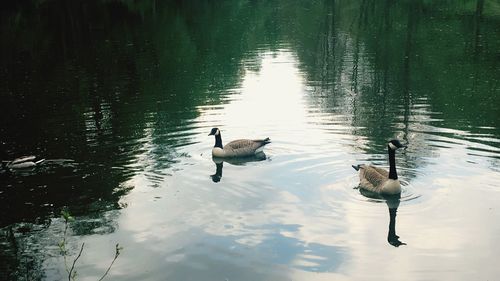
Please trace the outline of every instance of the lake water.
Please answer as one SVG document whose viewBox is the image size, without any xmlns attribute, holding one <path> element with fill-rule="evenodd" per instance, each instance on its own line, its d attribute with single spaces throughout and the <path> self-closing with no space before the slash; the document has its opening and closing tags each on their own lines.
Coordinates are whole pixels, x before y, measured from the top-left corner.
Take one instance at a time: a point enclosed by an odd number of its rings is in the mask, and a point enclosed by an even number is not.
<svg viewBox="0 0 500 281">
<path fill-rule="evenodd" d="M 98 280 L 112 261 L 117 243 L 124 247 L 105 280 L 494 280 L 500 273 L 497 260 L 500 246 L 500 5 L 495 0 L 461 1 L 225 1 L 30 1 L 6 3 L 1 11 L 0 76 L 0 141 L 10 158 L 33 154 L 47 159 L 38 168 L 0 174 L 0 271 L 2 280 L 61 280 L 69 278 L 58 243 L 63 240 L 65 224 L 60 210 L 68 210 L 75 219 L 69 222 L 66 241 L 70 266 L 84 242 L 85 246 L 76 264 L 77 280 Z M 368 197 L 357 188 L 358 176 L 350 164 L 373 163 L 388 168 L 386 142 L 395 137 L 408 144 L 408 149 L 397 152 L 396 161 L 403 190 L 400 199 L 386 200 Z M 220 128 L 224 144 L 234 139 L 271 137 L 272 143 L 265 147 L 265 160 L 214 162 L 210 153 L 215 141 L 208 134 L 213 126 Z"/>
</svg>

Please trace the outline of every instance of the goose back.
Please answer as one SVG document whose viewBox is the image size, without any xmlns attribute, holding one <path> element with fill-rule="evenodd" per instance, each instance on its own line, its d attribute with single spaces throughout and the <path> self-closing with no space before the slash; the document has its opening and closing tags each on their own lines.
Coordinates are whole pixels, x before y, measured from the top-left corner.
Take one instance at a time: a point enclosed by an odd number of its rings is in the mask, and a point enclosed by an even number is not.
<svg viewBox="0 0 500 281">
<path fill-rule="evenodd" d="M 10 163 L 6 166 L 10 169 L 22 169 L 35 167 L 37 164 L 35 162 L 29 161 L 24 161 L 26 162 Z"/>
<path fill-rule="evenodd" d="M 226 144 L 223 149 L 225 157 L 248 156 L 254 155 L 259 152 L 259 149 L 270 142 L 269 138 L 264 139 L 251 140 L 247 139 L 240 139 L 232 141 Z"/>
<path fill-rule="evenodd" d="M 389 172 L 381 168 L 371 165 L 360 165 L 359 169 L 360 187 L 370 191 L 378 193 L 391 194 L 396 194 L 401 192 L 400 184 L 398 180 L 389 179 Z"/>
<path fill-rule="evenodd" d="M 24 156 L 15 159 L 12 161 L 7 163 L 6 166 L 9 169 L 20 169 L 31 168 L 36 166 L 44 161 L 45 161 L 45 159 L 41 159 L 36 161 L 35 162 L 36 156 Z"/>
<path fill-rule="evenodd" d="M 25 162 L 34 161 L 36 158 L 37 157 L 32 155 L 30 156 L 25 156 L 17 158 L 10 162 L 11 165 L 15 164 L 19 164 Z"/>
<path fill-rule="evenodd" d="M 387 176 L 384 176 L 383 170 L 374 166 L 370 165 L 360 165 L 359 174 L 360 182 L 360 186 L 364 188 L 374 192 L 378 192 L 379 191 L 377 187 L 381 187 L 384 181 L 384 180 L 388 178 Z M 386 174 L 388 174 L 387 171 Z"/>
</svg>

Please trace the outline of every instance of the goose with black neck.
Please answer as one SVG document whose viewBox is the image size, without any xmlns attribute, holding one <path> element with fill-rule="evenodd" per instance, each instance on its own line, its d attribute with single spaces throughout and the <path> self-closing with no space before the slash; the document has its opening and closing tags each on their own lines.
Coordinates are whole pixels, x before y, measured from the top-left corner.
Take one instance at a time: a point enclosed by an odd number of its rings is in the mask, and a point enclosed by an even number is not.
<svg viewBox="0 0 500 281">
<path fill-rule="evenodd" d="M 212 156 L 221 158 L 242 157 L 246 157 L 255 155 L 261 152 L 266 144 L 270 143 L 270 138 L 260 139 L 240 139 L 232 141 L 223 146 L 220 129 L 213 127 L 209 135 L 214 135 L 215 139 L 215 144 L 212 150 Z"/>
<path fill-rule="evenodd" d="M 375 193 L 392 195 L 401 193 L 401 185 L 398 178 L 395 159 L 395 153 L 397 149 L 408 147 L 405 145 L 401 144 L 399 140 L 395 139 L 389 142 L 387 146 L 389 161 L 389 173 L 384 169 L 371 165 L 360 164 L 351 166 L 357 171 L 359 171 L 360 182 L 359 187 Z"/>
</svg>

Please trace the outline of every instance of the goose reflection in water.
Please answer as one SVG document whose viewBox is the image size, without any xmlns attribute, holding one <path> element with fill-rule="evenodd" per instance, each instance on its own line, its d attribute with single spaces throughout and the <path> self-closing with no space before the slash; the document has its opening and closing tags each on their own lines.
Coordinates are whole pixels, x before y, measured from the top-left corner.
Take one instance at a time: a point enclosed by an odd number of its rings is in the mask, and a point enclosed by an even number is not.
<svg viewBox="0 0 500 281">
<path fill-rule="evenodd" d="M 215 174 L 211 175 L 210 176 L 212 180 L 212 181 L 216 183 L 220 181 L 222 177 L 223 161 L 217 162 L 216 163 L 214 159 L 214 163 L 216 164 L 216 170 Z"/>
<path fill-rule="evenodd" d="M 223 158 L 216 157 L 212 157 L 213 162 L 216 164 L 216 170 L 215 174 L 211 175 L 210 176 L 212 180 L 212 181 L 216 183 L 220 181 L 222 177 L 223 163 L 226 162 L 232 165 L 240 166 L 244 166 L 246 163 L 262 161 L 267 159 L 267 157 L 263 151 L 259 153 L 251 156 L 245 157 Z"/>
<path fill-rule="evenodd" d="M 406 245 L 407 244 L 399 240 L 400 237 L 396 234 L 396 218 L 397 210 L 399 206 L 400 202 L 400 194 L 394 195 L 382 195 L 371 192 L 364 189 L 360 188 L 360 193 L 364 196 L 371 199 L 384 200 L 388 207 L 389 213 L 389 226 L 387 239 L 388 243 L 395 247 L 398 247 L 402 245 Z"/>
<path fill-rule="evenodd" d="M 400 203 L 400 199 L 398 198 L 391 198 L 386 200 L 386 202 L 387 206 L 388 206 L 390 219 L 389 224 L 389 228 L 387 240 L 393 246 L 398 247 L 401 245 L 406 245 L 406 243 L 400 241 L 399 238 L 400 238 L 396 233 L 396 214 Z"/>
</svg>

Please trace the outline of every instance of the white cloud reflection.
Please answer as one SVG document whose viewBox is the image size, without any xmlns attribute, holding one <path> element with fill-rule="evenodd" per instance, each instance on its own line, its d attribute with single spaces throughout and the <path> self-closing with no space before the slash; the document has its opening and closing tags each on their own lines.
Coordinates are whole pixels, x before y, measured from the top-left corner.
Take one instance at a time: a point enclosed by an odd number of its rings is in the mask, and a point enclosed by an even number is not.
<svg viewBox="0 0 500 281">
<path fill-rule="evenodd" d="M 193 122 L 203 125 L 198 130 L 200 142 L 185 148 L 192 156 L 184 168 L 177 171 L 156 189 L 135 189 L 125 200 L 129 202 L 120 219 L 120 241 L 133 253 L 137 251 L 142 259 L 138 263 L 135 257 L 125 257 L 116 270 L 126 272 L 132 268 L 174 276 L 187 274 L 195 279 L 203 278 L 207 273 L 235 271 L 240 280 L 255 280 L 256 268 L 262 280 L 379 280 L 381 275 L 386 280 L 419 280 L 423 279 L 468 280 L 478 277 L 488 278 L 498 270 L 482 266 L 500 249 L 496 242 L 500 229 L 489 224 L 500 219 L 500 213 L 495 206 L 500 194 L 489 189 L 478 189 L 491 196 L 463 187 L 478 184 L 489 186 L 499 179 L 498 174 L 491 176 L 482 169 L 467 168 L 474 174 L 457 178 L 456 156 L 468 152 L 461 146 L 454 149 L 435 147 L 432 154 L 442 157 L 419 170 L 409 180 L 411 190 L 422 197 L 400 204 L 395 231 L 407 245 L 395 248 L 387 243 L 389 212 L 386 204 L 370 202 L 355 190 L 356 176 L 349 166 L 354 159 L 364 159 L 358 149 L 338 144 L 354 136 L 326 133 L 325 125 L 308 112 L 307 92 L 294 55 L 289 50 L 261 54 L 262 65 L 259 70 L 246 69 L 240 88 L 231 90 L 226 104 L 200 107 L 200 116 Z M 221 126 L 224 141 L 244 137 L 271 137 L 274 141 L 266 150 L 270 159 L 241 166 L 224 163 L 221 183 L 215 184 L 209 178 L 215 167 L 209 153 L 213 139 L 206 136 L 211 126 Z M 129 184 L 136 186 L 149 186 L 149 179 L 139 174 Z M 448 165 L 455 170 L 449 173 L 434 173 Z M 328 123 L 329 130 L 336 125 L 349 128 L 349 124 Z"/>
</svg>

